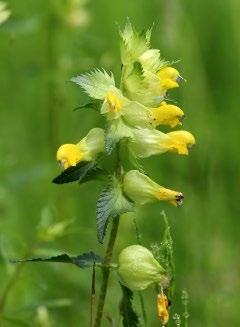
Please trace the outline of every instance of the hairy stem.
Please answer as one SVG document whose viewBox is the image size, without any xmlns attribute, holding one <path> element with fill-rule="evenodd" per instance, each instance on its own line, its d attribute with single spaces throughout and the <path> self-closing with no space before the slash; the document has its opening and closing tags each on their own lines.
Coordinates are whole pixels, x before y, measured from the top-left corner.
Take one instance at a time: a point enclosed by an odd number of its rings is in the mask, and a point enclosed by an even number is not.
<svg viewBox="0 0 240 327">
<path fill-rule="evenodd" d="M 103 314 L 108 285 L 109 277 L 110 273 L 110 269 L 112 257 L 114 246 L 116 240 L 118 229 L 119 224 L 120 216 L 118 216 L 113 219 L 111 232 L 107 247 L 105 256 L 102 269 L 102 282 L 100 290 L 100 296 L 99 294 L 98 304 L 95 323 L 94 327 L 101 327 L 101 325 Z M 116 160 L 115 173 L 118 178 L 121 179 L 122 175 L 121 168 L 120 151 L 120 147 L 117 143 L 116 150 Z M 126 71 L 125 66 L 122 66 L 120 85 L 120 88 L 123 92 L 123 83 Z"/>
<path fill-rule="evenodd" d="M 111 232 L 109 240 L 107 247 L 106 253 L 103 264 L 102 273 L 102 283 L 99 296 L 97 312 L 96 314 L 95 327 L 100 327 L 103 315 L 105 300 L 107 292 L 109 278 L 110 272 L 109 266 L 111 262 L 113 251 L 114 246 L 116 239 L 119 223 L 120 216 L 117 217 L 113 219 Z"/>
</svg>

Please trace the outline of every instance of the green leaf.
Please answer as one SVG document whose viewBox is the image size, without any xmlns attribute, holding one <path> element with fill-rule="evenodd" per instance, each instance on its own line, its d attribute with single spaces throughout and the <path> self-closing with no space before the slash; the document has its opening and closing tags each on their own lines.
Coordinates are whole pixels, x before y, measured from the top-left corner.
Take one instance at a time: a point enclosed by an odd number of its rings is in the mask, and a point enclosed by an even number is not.
<svg viewBox="0 0 240 327">
<path fill-rule="evenodd" d="M 139 326 L 139 318 L 135 311 L 134 310 L 132 304 L 133 296 L 133 292 L 129 289 L 121 284 L 120 283 L 123 295 L 121 303 L 121 307 L 120 312 L 123 318 L 122 322 L 124 327 L 135 327 Z"/>
<path fill-rule="evenodd" d="M 97 100 L 93 100 L 89 102 L 88 102 L 73 109 L 73 111 L 76 111 L 82 109 L 92 109 L 96 111 L 99 111 L 100 106 L 101 102 L 102 101 Z"/>
<path fill-rule="evenodd" d="M 91 267 L 96 263 L 100 263 L 102 262 L 102 258 L 94 253 L 94 252 L 91 251 L 75 257 L 70 256 L 67 254 L 63 254 L 46 258 L 41 257 L 39 258 L 30 258 L 17 260 L 13 260 L 11 261 L 12 263 L 31 262 L 45 262 L 66 263 L 70 263 L 75 265 L 81 268 L 86 268 Z"/>
<path fill-rule="evenodd" d="M 80 183 L 84 183 L 88 181 L 92 180 L 106 173 L 98 166 L 96 162 L 80 162 L 74 167 L 70 167 L 63 171 L 61 174 L 54 178 L 52 182 L 56 184 L 61 184 L 73 182 L 77 181 Z"/>
<path fill-rule="evenodd" d="M 99 197 L 97 204 L 96 216 L 97 228 L 97 234 L 99 242 L 103 243 L 108 223 L 110 217 L 114 218 L 121 214 L 134 211 L 134 204 L 128 199 L 124 195 L 122 190 L 122 186 L 118 179 L 112 176 L 109 183 L 103 190 Z"/>
</svg>

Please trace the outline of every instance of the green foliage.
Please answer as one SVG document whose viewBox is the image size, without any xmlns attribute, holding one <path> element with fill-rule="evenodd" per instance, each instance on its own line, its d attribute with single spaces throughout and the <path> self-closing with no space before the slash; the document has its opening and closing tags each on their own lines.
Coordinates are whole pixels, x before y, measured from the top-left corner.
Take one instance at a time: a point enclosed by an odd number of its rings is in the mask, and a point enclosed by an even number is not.
<svg viewBox="0 0 240 327">
<path fill-rule="evenodd" d="M 81 183 L 81 184 L 91 180 L 93 180 L 105 174 L 105 172 L 98 166 L 97 162 L 80 162 L 74 167 L 70 167 L 63 171 L 61 174 L 54 178 L 52 182 L 56 184 L 61 184 L 75 182 Z"/>
<path fill-rule="evenodd" d="M 112 176 L 109 181 L 108 185 L 104 188 L 99 197 L 97 203 L 96 217 L 97 229 L 97 234 L 99 242 L 102 243 L 104 239 L 106 231 L 107 226 L 110 218 L 113 219 L 119 215 L 129 212 L 134 211 L 134 206 L 132 202 L 123 195 L 122 186 L 118 179 Z"/>
<path fill-rule="evenodd" d="M 96 111 L 100 111 L 99 110 L 101 103 L 102 102 L 98 100 L 94 100 L 94 99 L 90 101 L 77 107 L 72 110 L 75 111 L 83 109 L 92 109 Z"/>
<path fill-rule="evenodd" d="M 63 254 L 46 258 L 30 258 L 18 260 L 12 260 L 12 263 L 31 262 L 46 262 L 65 263 L 70 263 L 75 265 L 79 267 L 80 268 L 87 268 L 92 267 L 94 264 L 99 263 L 97 264 L 102 263 L 102 261 L 101 257 L 95 254 L 95 253 L 91 251 L 75 257 L 70 256 L 67 254 Z"/>
<path fill-rule="evenodd" d="M 122 316 L 122 323 L 124 327 L 135 327 L 139 326 L 139 320 L 138 316 L 134 310 L 133 307 L 132 303 L 133 297 L 133 292 L 129 289 L 121 284 L 122 294 L 122 299 L 121 303 L 120 312 Z"/>
</svg>

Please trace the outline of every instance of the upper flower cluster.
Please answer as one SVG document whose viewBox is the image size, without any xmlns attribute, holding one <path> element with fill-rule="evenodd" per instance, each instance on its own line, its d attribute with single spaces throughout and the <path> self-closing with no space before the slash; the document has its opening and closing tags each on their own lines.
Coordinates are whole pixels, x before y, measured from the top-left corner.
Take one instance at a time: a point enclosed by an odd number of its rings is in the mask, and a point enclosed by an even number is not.
<svg viewBox="0 0 240 327">
<path fill-rule="evenodd" d="M 172 104 L 167 103 L 166 94 L 168 90 L 179 87 L 180 83 L 184 80 L 178 71 L 161 58 L 159 50 L 150 48 L 151 30 L 140 32 L 136 31 L 128 21 L 123 31 L 120 30 L 121 46 L 122 74 L 120 87 L 117 87 L 112 73 L 108 74 L 105 70 L 98 70 L 72 78 L 72 81 L 79 85 L 91 98 L 97 100 L 100 105 L 100 114 L 106 117 L 107 125 L 105 132 L 99 128 L 92 129 L 85 138 L 77 144 L 66 144 L 60 147 L 57 153 L 57 159 L 65 169 L 82 161 L 94 161 L 100 153 L 110 154 L 116 144 L 123 139 L 127 140 L 127 148 L 135 158 L 145 158 L 167 152 L 172 152 L 182 155 L 188 155 L 190 149 L 195 143 L 195 138 L 191 133 L 184 130 L 171 131 L 167 133 L 160 132 L 157 128 L 164 125 L 173 128 L 181 125 L 185 114 L 180 108 Z M 154 200 L 168 201 L 172 204 L 177 205 L 182 203 L 183 193 L 173 191 L 163 187 L 154 182 L 150 178 L 136 170 L 127 171 L 123 179 L 123 191 L 132 201 L 142 204 Z"/>
</svg>

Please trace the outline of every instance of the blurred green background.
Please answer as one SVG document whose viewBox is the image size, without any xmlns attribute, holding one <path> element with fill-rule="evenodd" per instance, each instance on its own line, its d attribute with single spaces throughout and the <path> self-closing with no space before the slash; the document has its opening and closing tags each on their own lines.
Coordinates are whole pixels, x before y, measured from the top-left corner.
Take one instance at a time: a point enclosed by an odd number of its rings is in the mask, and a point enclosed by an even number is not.
<svg viewBox="0 0 240 327">
<path fill-rule="evenodd" d="M 80 270 L 75 266 L 60 264 L 30 264 L 17 266 L 8 263 L 8 259 L 40 255 L 53 255 L 64 252 L 76 255 L 91 250 L 103 255 L 105 246 L 99 245 L 96 238 L 95 217 L 95 205 L 97 197 L 103 186 L 100 182 L 82 185 L 72 184 L 59 186 L 50 182 L 60 171 L 55 161 L 55 151 L 60 144 L 78 142 L 92 126 L 103 126 L 104 120 L 94 111 L 71 111 L 86 100 L 79 87 L 67 82 L 71 77 L 98 66 L 112 71 L 119 77 L 120 73 L 119 43 L 116 22 L 123 26 L 127 15 L 138 28 L 150 27 L 154 21 L 152 47 L 161 49 L 162 56 L 169 60 L 181 60 L 176 66 L 188 82 L 180 88 L 171 92 L 171 97 L 176 99 L 186 114 L 184 128 L 193 132 L 198 143 L 188 158 L 169 154 L 147 159 L 143 163 L 148 173 L 162 185 L 182 191 L 186 197 L 184 205 L 177 209 L 165 204 L 148 205 L 138 210 L 137 218 L 145 246 L 161 241 L 163 225 L 160 213 L 163 208 L 168 215 L 173 233 L 177 279 L 175 300 L 171 312 L 182 313 L 181 290 L 186 287 L 190 294 L 190 326 L 240 326 L 239 305 L 240 280 L 239 245 L 239 168 L 240 160 L 238 125 L 240 117 L 239 103 L 240 53 L 240 2 L 236 0 L 150 0 L 115 1 L 105 0 L 55 0 L 8 0 L 8 7 L 11 11 L 11 18 L 0 26 L 0 106 L 1 110 L 0 147 L 0 236 L 1 254 L 0 277 L 0 298 L 4 303 L 1 308 L 1 326 L 88 326 L 91 275 L 89 270 Z M 115 253 L 115 259 L 123 247 L 136 243 L 132 215 L 122 217 Z M 106 313 L 117 321 L 119 317 L 118 306 L 121 293 L 114 273 L 111 277 L 106 307 Z M 160 325 L 156 314 L 154 290 L 150 289 L 144 292 L 150 327 Z M 62 237 L 40 237 L 45 225 L 63 222 L 70 223 Z M 103 326 L 110 326 L 109 321 L 104 320 Z"/>
</svg>

